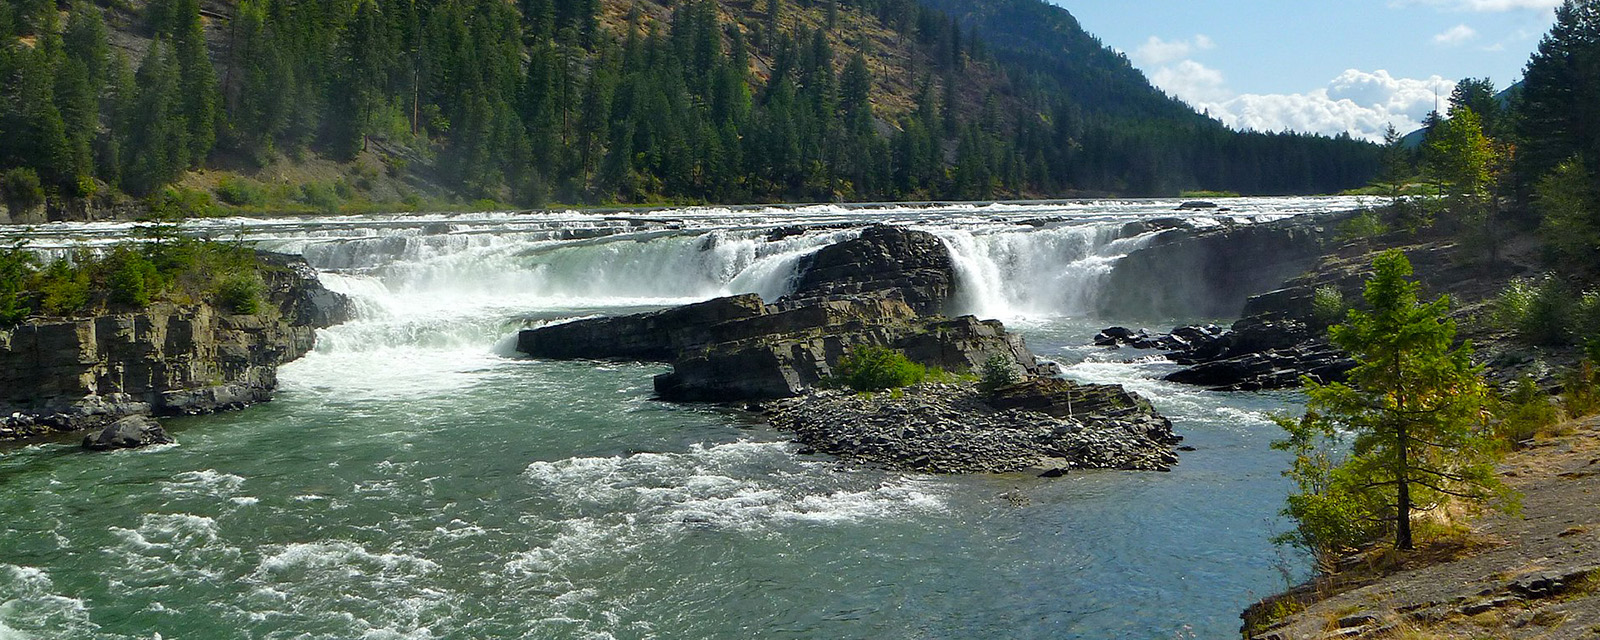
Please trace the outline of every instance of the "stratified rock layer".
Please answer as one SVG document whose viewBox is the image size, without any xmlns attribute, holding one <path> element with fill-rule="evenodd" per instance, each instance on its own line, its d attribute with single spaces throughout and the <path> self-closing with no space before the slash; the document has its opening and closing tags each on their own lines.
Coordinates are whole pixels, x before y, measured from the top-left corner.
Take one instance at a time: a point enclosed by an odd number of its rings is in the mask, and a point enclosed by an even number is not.
<svg viewBox="0 0 1600 640">
<path fill-rule="evenodd" d="M 233 315 L 208 305 L 156 304 L 140 311 L 77 319 L 36 319 L 0 332 L 0 439 L 97 427 L 131 415 L 176 415 L 209 413 L 268 401 L 277 385 L 277 366 L 306 354 L 315 344 L 315 329 L 343 321 L 348 313 L 345 297 L 324 289 L 304 261 L 280 256 L 263 256 L 269 267 L 263 270 L 271 301 L 256 315 Z"/>
</svg>

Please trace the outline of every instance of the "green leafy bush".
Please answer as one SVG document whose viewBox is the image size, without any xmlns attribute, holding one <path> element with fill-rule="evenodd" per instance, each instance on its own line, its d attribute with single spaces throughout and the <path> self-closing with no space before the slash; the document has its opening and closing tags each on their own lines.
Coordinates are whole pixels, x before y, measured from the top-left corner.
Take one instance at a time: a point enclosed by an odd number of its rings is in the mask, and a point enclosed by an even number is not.
<svg viewBox="0 0 1600 640">
<path fill-rule="evenodd" d="M 898 351 L 881 347 L 866 346 L 852 349 L 841 359 L 835 370 L 837 379 L 842 384 L 858 391 L 880 391 L 914 385 L 927 378 L 927 368 L 911 361 Z"/>
<path fill-rule="evenodd" d="M 139 307 L 147 306 L 160 291 L 162 278 L 155 265 L 139 252 L 129 247 L 117 247 L 105 261 L 107 289 L 110 301 L 117 304 Z"/>
<path fill-rule="evenodd" d="M 35 259 L 21 241 L 0 250 L 0 327 L 11 326 L 19 323 L 33 312 L 26 299 L 27 284 L 35 269 Z"/>
<path fill-rule="evenodd" d="M 999 389 L 1015 384 L 1019 381 L 1020 377 L 1011 359 L 1001 355 L 994 355 L 987 359 L 981 368 L 980 379 L 978 385 L 981 392 L 992 393 Z"/>
<path fill-rule="evenodd" d="M 55 260 L 39 276 L 38 288 L 43 297 L 42 304 L 45 313 L 54 316 L 72 316 L 85 309 L 90 301 L 91 280 L 88 270 L 75 268 L 71 263 L 65 260 Z"/>
<path fill-rule="evenodd" d="M 216 190 L 218 198 L 228 205 L 247 207 L 257 207 L 266 205 L 269 198 L 268 190 L 262 185 L 252 180 L 230 176 L 221 179 Z"/>
<path fill-rule="evenodd" d="M 224 278 L 218 283 L 217 296 L 218 304 L 223 308 L 235 314 L 252 315 L 260 312 L 265 288 L 260 278 L 255 272 L 234 274 Z"/>
<path fill-rule="evenodd" d="M 1568 372 L 1562 381 L 1563 385 L 1562 401 L 1567 415 L 1574 417 L 1582 417 L 1600 413 L 1600 370 L 1592 359 L 1585 359 L 1574 369 Z"/>
<path fill-rule="evenodd" d="M 297 199 L 303 203 L 316 208 L 319 212 L 332 215 L 338 213 L 341 201 L 333 187 L 327 184 L 318 182 L 310 182 L 301 186 Z"/>
<path fill-rule="evenodd" d="M 1584 305 L 1600 306 L 1600 301 L 1575 301 L 1570 290 L 1560 279 L 1547 275 L 1537 280 L 1515 279 L 1499 294 L 1494 306 L 1494 319 L 1499 328 L 1513 332 L 1521 339 L 1532 344 L 1545 345 L 1561 345 L 1569 343 L 1574 334 L 1574 322 L 1591 311 L 1583 310 Z"/>
<path fill-rule="evenodd" d="M 14 211 L 28 210 L 43 204 L 45 196 L 41 181 L 33 168 L 13 168 L 0 175 L 0 198 Z"/>
<path fill-rule="evenodd" d="M 1539 435 L 1548 433 L 1551 428 L 1562 421 L 1561 411 L 1539 387 L 1531 376 L 1524 376 L 1510 396 L 1500 403 L 1496 412 L 1498 420 L 1495 431 L 1496 436 L 1509 448 L 1515 448 Z"/>
<path fill-rule="evenodd" d="M 1389 228 L 1376 211 L 1367 208 L 1339 225 L 1338 236 L 1344 241 L 1363 240 L 1377 237 L 1389 233 Z"/>
<path fill-rule="evenodd" d="M 1342 293 L 1337 287 L 1330 285 L 1318 287 L 1313 291 L 1312 306 L 1313 318 L 1318 322 L 1325 325 L 1331 325 L 1343 319 L 1348 309 L 1346 302 Z"/>
</svg>

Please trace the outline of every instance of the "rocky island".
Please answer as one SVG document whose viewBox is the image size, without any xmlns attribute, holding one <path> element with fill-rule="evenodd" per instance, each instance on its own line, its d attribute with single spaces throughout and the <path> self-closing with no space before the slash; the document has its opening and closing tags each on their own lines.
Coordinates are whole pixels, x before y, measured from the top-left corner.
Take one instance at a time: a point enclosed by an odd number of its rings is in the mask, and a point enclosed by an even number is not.
<svg viewBox="0 0 1600 640">
<path fill-rule="evenodd" d="M 1052 377 L 1056 365 L 1039 359 L 998 321 L 942 315 L 957 286 L 949 251 L 933 234 L 891 226 L 871 226 L 856 238 L 825 247 L 800 264 L 793 292 L 768 305 L 755 295 L 733 296 L 646 314 L 581 320 L 525 330 L 518 337 L 518 351 L 537 358 L 661 361 L 674 367 L 653 381 L 659 398 L 673 401 L 744 402 L 812 450 L 904 469 L 944 473 L 1039 471 L 1057 476 L 1069 468 L 1164 470 L 1177 461 L 1171 448 L 1180 440 L 1147 401 L 1116 386 L 1081 385 Z M 984 395 L 973 382 L 932 383 L 872 396 L 828 388 L 843 358 L 857 348 L 889 348 L 918 365 L 958 374 L 972 373 L 995 361 L 1019 374 L 1023 381 Z"/>
</svg>

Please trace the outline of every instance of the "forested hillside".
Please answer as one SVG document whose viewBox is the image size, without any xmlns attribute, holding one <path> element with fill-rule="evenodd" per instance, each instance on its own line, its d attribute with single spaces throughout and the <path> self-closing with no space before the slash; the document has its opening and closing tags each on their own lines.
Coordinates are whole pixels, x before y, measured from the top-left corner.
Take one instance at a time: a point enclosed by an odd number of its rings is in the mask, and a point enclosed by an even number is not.
<svg viewBox="0 0 1600 640">
<path fill-rule="evenodd" d="M 265 209 L 285 201 L 331 211 L 355 203 L 416 203 L 422 196 L 515 204 L 960 199 L 1087 194 L 1156 195 L 1201 188 L 1252 193 L 1329 192 L 1366 183 L 1377 168 L 1378 148 L 1348 139 L 1232 132 L 1150 87 L 1125 58 L 1102 47 L 1066 11 L 1036 0 L 672 0 L 206 0 L 17 1 L 0 4 L 0 161 L 5 199 L 15 210 L 49 200 L 167 197 L 194 204 L 214 193 L 224 204 Z"/>
</svg>

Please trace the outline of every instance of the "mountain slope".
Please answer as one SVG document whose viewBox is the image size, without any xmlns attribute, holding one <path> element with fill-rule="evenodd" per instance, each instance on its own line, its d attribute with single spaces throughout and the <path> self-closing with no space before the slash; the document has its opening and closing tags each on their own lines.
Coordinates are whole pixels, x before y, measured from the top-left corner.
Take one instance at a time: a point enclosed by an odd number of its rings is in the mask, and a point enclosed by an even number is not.
<svg viewBox="0 0 1600 640">
<path fill-rule="evenodd" d="M 412 207 L 429 198 L 537 204 L 551 200 L 570 202 L 976 199 L 1094 194 L 1155 195 L 1201 188 L 1257 193 L 1328 192 L 1365 183 L 1376 163 L 1376 148 L 1353 140 L 1231 132 L 1155 89 L 1120 55 L 1105 49 L 1064 10 L 1035 0 L 676 0 L 330 0 L 313 4 L 286 0 L 108 0 L 57 14 L 46 1 L 28 0 L 0 14 L 0 78 L 6 78 L 0 130 L 0 168 L 32 171 L 52 199 L 160 194 L 171 184 L 220 200 L 246 209 Z"/>
</svg>

